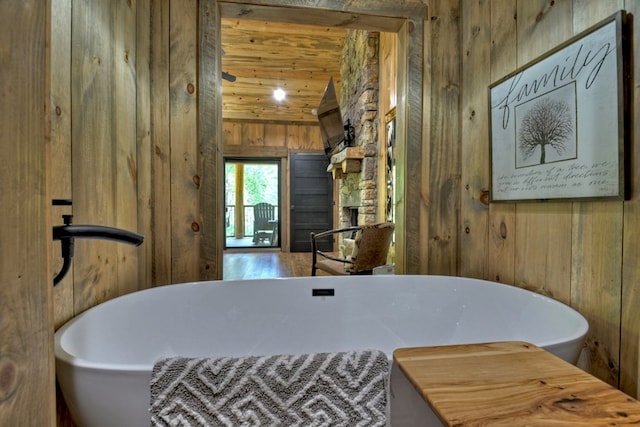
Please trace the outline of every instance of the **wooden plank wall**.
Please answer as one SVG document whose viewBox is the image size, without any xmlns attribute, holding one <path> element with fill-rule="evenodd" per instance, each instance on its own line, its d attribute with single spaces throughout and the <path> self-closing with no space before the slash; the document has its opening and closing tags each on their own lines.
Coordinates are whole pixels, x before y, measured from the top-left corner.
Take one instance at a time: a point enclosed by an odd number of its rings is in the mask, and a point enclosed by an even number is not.
<svg viewBox="0 0 640 427">
<path fill-rule="evenodd" d="M 72 270 L 54 291 L 55 325 L 60 325 L 75 315 L 101 302 L 132 291 L 158 285 L 200 279 L 199 244 L 202 216 L 199 202 L 201 171 L 198 140 L 197 61 L 199 5 L 197 1 L 174 3 L 164 0 L 129 2 L 87 2 L 67 0 L 52 0 L 54 13 L 52 17 L 51 127 L 52 153 L 51 198 L 72 199 L 73 207 L 56 207 L 50 210 L 52 224 L 62 224 L 62 214 L 74 214 L 74 223 L 108 225 L 140 232 L 145 236 L 145 243 L 138 248 L 100 240 L 77 240 Z M 323 151 L 317 125 L 287 125 L 279 123 L 242 124 L 236 123 L 228 126 L 241 131 L 236 140 L 224 137 L 232 146 L 230 154 L 237 156 L 280 156 L 286 160 L 289 151 Z M 55 263 L 50 270 L 57 273 L 61 264 L 59 243 L 51 243 L 51 250 Z M 235 135 L 236 130 L 228 131 L 224 134 Z"/>
<path fill-rule="evenodd" d="M 640 325 L 637 307 L 640 303 L 636 284 L 640 276 L 635 260 L 637 251 L 633 240 L 638 232 L 638 195 L 625 202 L 572 202 L 489 204 L 485 195 L 489 187 L 489 158 L 487 89 L 488 85 L 620 9 L 638 13 L 638 2 L 585 0 L 568 1 L 524 0 L 507 2 L 495 1 L 463 1 L 460 20 L 462 52 L 461 136 L 460 261 L 459 274 L 510 283 L 548 295 L 573 306 L 589 319 L 590 329 L 586 344 L 590 358 L 589 372 L 635 396 L 638 392 L 638 352 Z"/>
<path fill-rule="evenodd" d="M 72 191 L 74 223 L 114 226 L 116 216 L 113 202 L 115 197 L 115 159 L 113 155 L 114 127 L 114 83 L 112 78 L 114 69 L 112 42 L 114 36 L 111 24 L 111 4 L 104 2 L 75 2 L 72 6 L 71 109 L 72 113 L 71 140 L 72 184 Z M 74 269 L 74 308 L 77 312 L 116 296 L 117 282 L 117 262 L 114 244 L 106 241 L 78 240 L 75 244 Z"/>
<path fill-rule="evenodd" d="M 200 229 L 199 182 L 198 134 L 197 81 L 197 59 L 198 23 L 198 0 L 188 0 L 179 2 L 171 1 L 169 17 L 169 33 L 171 38 L 169 54 L 169 90 L 170 100 L 169 104 L 170 140 L 170 180 L 171 208 L 170 212 L 172 236 L 171 243 L 171 283 L 179 283 L 195 279 L 199 271 L 199 233 Z"/>
<path fill-rule="evenodd" d="M 168 87 L 169 75 L 169 52 L 170 38 L 169 25 L 170 21 L 169 14 L 170 1 L 151 0 L 151 54 L 152 60 L 150 61 L 151 129 L 152 164 L 150 173 L 152 178 L 150 202 L 153 206 L 151 214 L 153 234 L 152 249 L 152 270 L 155 282 L 159 284 L 171 284 L 171 224 L 170 159 L 171 161 L 169 108 L 170 100 Z"/>
<path fill-rule="evenodd" d="M 423 174 L 423 179 L 421 195 L 425 195 L 429 212 L 427 221 L 419 217 L 422 234 L 427 237 L 421 247 L 419 274 L 455 275 L 458 267 L 458 217 L 460 186 L 460 145 L 452 142 L 460 140 L 459 114 L 460 86 L 460 61 L 462 56 L 459 46 L 459 1 L 436 1 L 428 6 L 429 19 L 425 21 L 425 59 L 430 67 L 424 82 L 423 121 L 427 133 L 424 137 L 423 160 L 422 168 L 430 172 Z"/>
<path fill-rule="evenodd" d="M 113 39 L 112 43 L 113 59 L 113 76 L 114 122 L 113 126 L 115 151 L 114 180 L 114 193 L 113 200 L 115 215 L 113 226 L 127 230 L 138 231 L 137 158 L 138 143 L 137 138 L 137 84 L 137 13 L 136 6 L 127 2 L 118 2 L 113 4 Z M 117 294 L 121 295 L 141 289 L 138 277 L 139 259 L 139 248 L 122 244 L 111 245 L 117 252 Z"/>
<path fill-rule="evenodd" d="M 285 123 L 229 120 L 223 120 L 223 151 L 225 156 L 246 157 L 287 157 L 289 151 L 324 152 L 318 124 L 289 124 Z"/>
<path fill-rule="evenodd" d="M 399 165 L 399 171 L 412 172 L 406 184 L 417 209 L 405 209 L 405 223 L 397 228 L 408 232 L 407 272 L 455 274 L 501 281 L 541 292 L 573 305 L 590 319 L 591 329 L 587 342 L 593 374 L 637 397 L 640 338 L 640 294 L 635 285 L 640 279 L 636 244 L 640 228 L 640 210 L 637 193 L 625 202 L 534 203 L 505 205 L 488 204 L 489 166 L 487 85 L 621 8 L 638 13 L 637 1 L 549 0 L 432 0 L 428 5 L 424 42 L 423 124 L 410 123 L 409 130 L 422 129 L 422 144 L 409 168 Z M 78 242 L 72 276 L 54 291 L 55 325 L 98 303 L 134 289 L 203 277 L 198 264 L 202 219 L 199 178 L 208 179 L 213 193 L 221 175 L 202 177 L 198 123 L 198 62 L 191 51 L 199 46 L 197 1 L 176 3 L 164 0 L 130 2 L 54 0 L 52 9 L 51 130 L 51 175 L 47 194 L 38 175 L 20 175 L 13 169 L 3 178 L 15 192 L 3 192 L 3 206 L 22 206 L 9 221 L 20 224 L 20 234 L 35 242 L 49 234 L 40 228 L 60 221 L 60 214 L 73 212 L 76 221 L 129 228 L 145 234 L 145 243 L 139 249 L 108 242 Z M 52 357 L 45 345 L 49 331 L 39 324 L 48 309 L 45 287 L 24 292 L 24 283 L 44 283 L 36 270 L 17 269 L 29 256 L 47 266 L 48 258 L 34 246 L 13 252 L 20 255 L 3 259 L 3 274 L 9 274 L 0 302 L 15 301 L 12 306 L 43 307 L 43 312 L 12 312 L 10 324 L 31 333 L 2 341 L 0 352 L 27 341 L 34 359 L 24 358 L 29 370 L 43 369 L 41 377 L 46 380 Z M 242 156 L 256 153 L 284 158 L 290 150 L 320 150 L 316 130 L 279 123 L 224 122 L 224 155 Z M 44 170 L 41 150 L 23 151 L 37 139 L 37 126 L 2 134 L 3 140 L 25 141 L 25 145 L 7 143 L 8 164 L 26 162 L 25 170 Z M 13 11 L 30 2 L 2 3 L 6 27 L 25 30 L 45 27 L 24 22 L 43 19 L 44 5 L 35 1 L 30 7 L 39 13 L 21 15 L 22 22 Z M 7 93 L 18 94 L 24 79 L 40 67 L 22 59 L 18 78 L 6 80 Z M 23 402 L 47 402 L 47 388 L 33 382 Z M 25 37 L 10 42 L 24 42 L 24 48 L 10 51 L 36 57 L 41 46 Z M 52 197 L 74 199 L 72 210 L 47 206 Z M 10 118 L 15 106 L 1 115 L 4 124 L 25 123 Z M 16 97 L 17 105 L 26 105 L 29 94 Z M 52 246 L 50 255 L 58 262 L 59 246 Z M 24 407 L 20 416 L 31 416 L 36 412 Z M 404 29 L 399 38 L 414 39 Z M 212 275 L 219 273 L 220 265 L 211 266 Z M 45 222 L 33 210 L 47 213 Z M 637 174 L 633 173 L 634 189 L 639 185 Z M 215 223 L 217 214 L 205 213 Z M 407 72 L 405 63 L 397 72 Z"/>
<path fill-rule="evenodd" d="M 50 91 L 51 155 L 52 172 L 50 186 L 52 199 L 72 199 L 71 178 L 71 64 L 71 31 L 69 31 L 71 20 L 71 0 L 52 0 L 51 29 L 51 87 Z M 54 293 L 53 307 L 55 323 L 59 325 L 72 316 L 73 310 L 73 263 L 69 271 L 62 281 L 58 284 Z M 53 265 L 51 277 L 58 273 L 62 266 L 60 242 L 51 242 Z M 72 214 L 72 207 L 66 206 L 56 206 L 51 209 L 51 223 L 57 225 L 63 223 L 62 215 Z"/>
<path fill-rule="evenodd" d="M 620 388 L 635 397 L 640 397 L 640 309 L 640 290 L 638 286 L 640 279 L 640 265 L 637 261 L 638 257 L 638 244 L 640 238 L 640 175 L 636 170 L 640 165 L 640 145 L 638 141 L 640 134 L 640 120 L 636 119 L 638 110 L 640 111 L 638 87 L 640 80 L 640 31 L 637 20 L 640 15 L 640 2 L 630 0 L 624 2 L 624 8 L 633 15 L 635 20 L 631 43 L 633 47 L 632 79 L 631 100 L 632 121 L 630 131 L 632 136 L 630 157 L 631 161 L 630 184 L 632 189 L 630 200 L 623 203 L 622 269 L 621 274 L 622 286 L 621 305 Z"/>
<path fill-rule="evenodd" d="M 48 111 L 49 82 L 42 77 L 49 73 L 49 13 L 51 5 L 48 1 L 34 0 L 0 2 L 0 24 L 3 30 L 0 36 L 0 92 L 2 96 L 0 103 L 0 161 L 3 166 L 0 170 L 0 203 L 3 223 L 0 244 L 0 388 L 0 426 L 50 426 L 54 417 L 54 370 L 52 354 L 53 340 L 50 270 L 51 209 L 50 172 L 48 134 L 49 130 Z"/>
<path fill-rule="evenodd" d="M 157 285 L 196 280 L 200 277 L 199 242 L 200 227 L 198 117 L 197 92 L 198 1 L 170 2 L 166 0 L 106 1 L 53 0 L 52 30 L 51 113 L 52 133 L 52 197 L 73 199 L 73 207 L 51 209 L 53 223 L 61 223 L 61 214 L 74 213 L 74 223 L 108 225 L 139 232 L 146 237 L 140 248 L 99 240 L 77 240 L 72 272 L 54 289 L 55 326 L 99 303 L 123 294 Z M 73 425 L 60 400 L 58 425 Z M 54 244 L 51 251 L 55 261 L 54 272 L 59 268 L 59 244 Z"/>
<path fill-rule="evenodd" d="M 145 236 L 145 242 L 137 249 L 138 271 L 138 283 L 140 289 L 145 289 L 153 285 L 154 278 L 152 274 L 154 238 L 152 221 L 154 208 L 152 191 L 153 187 L 152 177 L 153 165 L 153 156 L 151 114 L 151 70 L 150 66 L 151 44 L 151 0 L 136 0 L 136 35 L 135 56 L 131 59 L 135 65 L 136 74 L 136 118 L 137 122 L 136 131 L 137 155 L 135 173 L 135 177 L 137 189 L 137 216 L 138 222 L 137 229 L 139 233 Z"/>
<path fill-rule="evenodd" d="M 199 279 L 199 234 L 201 218 L 199 201 L 200 167 L 199 163 L 197 89 L 198 1 L 173 5 L 167 0 L 149 0 L 134 2 L 89 2 L 74 0 L 53 0 L 51 86 L 52 198 L 72 199 L 73 207 L 56 207 L 51 210 L 51 223 L 62 224 L 61 214 L 74 214 L 74 223 L 106 225 L 138 232 L 145 236 L 145 242 L 139 247 L 98 240 L 77 240 L 72 270 L 54 291 L 55 327 L 77 314 L 99 303 L 123 294 L 157 285 Z M 59 243 L 52 243 L 53 273 L 58 271 L 61 264 Z"/>
<path fill-rule="evenodd" d="M 73 2 L 71 13 L 71 39 L 70 78 L 71 132 L 67 142 L 71 148 L 71 193 L 73 204 L 74 223 L 112 226 L 137 232 L 137 212 L 136 79 L 135 58 L 136 36 L 136 11 L 127 2 Z M 96 304 L 139 288 L 137 248 L 108 241 L 80 239 L 75 242 L 73 314 L 78 313 Z M 53 82 L 66 77 L 54 69 L 52 76 Z M 56 33 L 66 30 L 55 28 Z"/>
</svg>

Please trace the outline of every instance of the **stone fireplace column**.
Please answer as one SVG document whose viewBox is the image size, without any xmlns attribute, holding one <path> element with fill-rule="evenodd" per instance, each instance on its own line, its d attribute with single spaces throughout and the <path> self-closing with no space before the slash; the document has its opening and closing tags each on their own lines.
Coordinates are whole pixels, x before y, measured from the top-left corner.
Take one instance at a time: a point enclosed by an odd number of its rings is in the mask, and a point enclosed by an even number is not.
<svg viewBox="0 0 640 427">
<path fill-rule="evenodd" d="M 361 162 L 360 172 L 346 174 L 339 182 L 340 191 L 339 208 L 341 226 L 374 224 L 377 219 L 377 184 L 378 124 L 379 116 L 378 111 L 379 33 L 356 30 L 350 30 L 346 38 L 342 54 L 340 103 L 344 116 L 342 122 L 350 121 L 355 131 L 355 139 L 354 146 L 364 148 L 364 157 Z M 353 225 L 354 215 L 357 215 L 357 222 Z"/>
</svg>

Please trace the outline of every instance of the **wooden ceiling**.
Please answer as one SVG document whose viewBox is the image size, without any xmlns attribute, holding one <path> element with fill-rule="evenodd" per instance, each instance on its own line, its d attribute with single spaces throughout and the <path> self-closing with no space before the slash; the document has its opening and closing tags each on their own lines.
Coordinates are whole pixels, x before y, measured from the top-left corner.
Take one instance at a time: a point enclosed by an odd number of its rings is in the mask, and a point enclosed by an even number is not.
<svg viewBox="0 0 640 427">
<path fill-rule="evenodd" d="M 222 70 L 236 77 L 235 83 L 223 79 L 223 119 L 308 123 L 317 123 L 317 119 L 312 110 L 318 107 L 329 78 L 333 77 L 337 91 L 340 86 L 340 60 L 346 29 L 342 28 L 301 25 L 296 24 L 222 18 L 222 46 L 224 53 L 222 60 Z M 285 101 L 278 102 L 272 97 L 275 88 L 283 88 L 287 94 Z"/>
</svg>

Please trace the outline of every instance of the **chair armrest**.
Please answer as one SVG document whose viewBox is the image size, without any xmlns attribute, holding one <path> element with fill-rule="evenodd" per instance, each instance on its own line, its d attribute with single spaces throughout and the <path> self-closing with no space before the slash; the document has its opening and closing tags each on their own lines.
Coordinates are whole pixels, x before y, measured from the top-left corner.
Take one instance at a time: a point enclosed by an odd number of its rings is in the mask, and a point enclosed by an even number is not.
<svg viewBox="0 0 640 427">
<path fill-rule="evenodd" d="M 312 241 L 315 239 L 319 239 L 327 236 L 333 234 L 348 232 L 352 231 L 356 231 L 362 228 L 361 226 L 349 226 L 351 227 L 347 227 L 338 229 L 329 230 L 318 233 L 311 233 L 311 237 Z"/>
<path fill-rule="evenodd" d="M 329 259 L 336 261 L 352 264 L 351 260 L 344 258 L 333 256 L 324 252 L 318 250 L 313 253 L 323 257 Z"/>
<path fill-rule="evenodd" d="M 312 270 L 315 265 L 317 261 L 317 256 L 319 255 L 325 258 L 331 259 L 340 262 L 351 263 L 351 261 L 346 259 L 333 256 L 318 250 L 317 245 L 317 240 L 327 237 L 334 234 L 357 231 L 363 227 L 359 226 L 351 226 L 342 228 L 329 230 L 317 233 L 311 232 L 310 235 L 311 239 L 312 261 Z"/>
</svg>

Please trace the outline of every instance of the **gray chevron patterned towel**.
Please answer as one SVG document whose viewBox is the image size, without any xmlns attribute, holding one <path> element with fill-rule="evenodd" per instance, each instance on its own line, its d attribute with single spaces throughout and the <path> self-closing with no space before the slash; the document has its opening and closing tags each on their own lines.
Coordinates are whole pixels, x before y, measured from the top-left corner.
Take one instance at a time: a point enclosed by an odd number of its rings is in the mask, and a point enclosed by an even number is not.
<svg viewBox="0 0 640 427">
<path fill-rule="evenodd" d="M 191 358 L 179 357 L 162 359 L 154 365 L 151 382 L 151 426 L 305 426 L 386 426 L 387 415 L 389 363 L 385 353 L 375 350 L 345 352 L 294 355 L 206 358 Z"/>
</svg>

